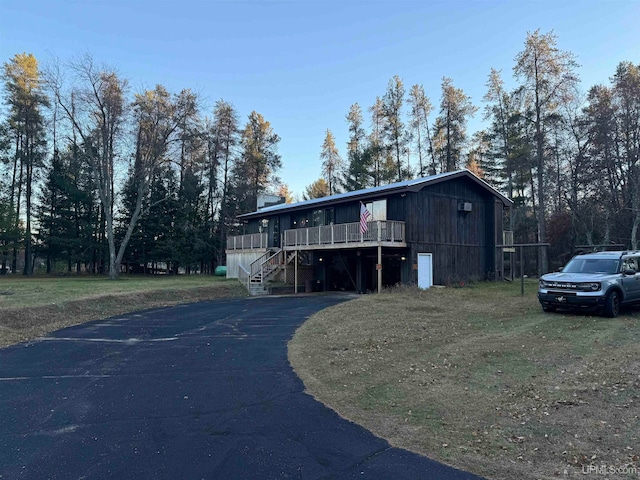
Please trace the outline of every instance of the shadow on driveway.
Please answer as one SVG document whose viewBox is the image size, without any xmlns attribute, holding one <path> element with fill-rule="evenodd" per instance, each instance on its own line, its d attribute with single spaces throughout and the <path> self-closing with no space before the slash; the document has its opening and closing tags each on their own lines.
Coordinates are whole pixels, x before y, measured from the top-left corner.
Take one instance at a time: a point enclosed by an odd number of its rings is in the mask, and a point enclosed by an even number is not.
<svg viewBox="0 0 640 480">
<path fill-rule="evenodd" d="M 347 299 L 343 296 L 305 296 L 214 301 L 135 313 L 64 329 L 42 339 L 0 350 L 0 479 L 134 478 L 139 479 L 314 479 L 326 478 L 393 479 L 475 479 L 479 478 L 394 447 L 362 428 L 345 420 L 309 396 L 287 361 L 287 343 L 296 328 L 315 312 Z"/>
</svg>

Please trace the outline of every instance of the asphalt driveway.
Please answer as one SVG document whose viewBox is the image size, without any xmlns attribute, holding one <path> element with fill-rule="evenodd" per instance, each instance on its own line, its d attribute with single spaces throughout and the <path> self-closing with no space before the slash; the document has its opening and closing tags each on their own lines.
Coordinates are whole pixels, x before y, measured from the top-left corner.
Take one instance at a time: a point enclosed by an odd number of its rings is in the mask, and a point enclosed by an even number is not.
<svg viewBox="0 0 640 480">
<path fill-rule="evenodd" d="M 287 361 L 286 345 L 296 328 L 312 313 L 346 299 L 339 296 L 309 296 L 215 301 L 135 313 L 60 330 L 46 338 L 0 350 L 0 479 L 286 479 L 352 478 L 367 479 L 474 479 L 478 477 L 450 468 L 410 452 L 392 447 L 366 430 L 343 419 L 305 393 L 304 388 Z"/>
</svg>

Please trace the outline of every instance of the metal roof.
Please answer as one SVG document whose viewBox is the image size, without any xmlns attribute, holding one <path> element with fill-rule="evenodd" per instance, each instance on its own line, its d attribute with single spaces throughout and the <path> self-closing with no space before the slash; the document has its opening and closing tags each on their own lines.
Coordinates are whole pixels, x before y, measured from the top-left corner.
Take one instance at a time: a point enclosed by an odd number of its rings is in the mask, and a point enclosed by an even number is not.
<svg viewBox="0 0 640 480">
<path fill-rule="evenodd" d="M 500 199 L 504 205 L 511 206 L 513 202 L 490 185 L 467 169 L 463 169 L 456 171 L 443 173 L 431 176 L 404 181 L 371 188 L 343 193 L 324 197 L 307 200 L 302 202 L 287 204 L 281 204 L 269 207 L 263 208 L 257 211 L 240 215 L 236 218 L 248 220 L 254 218 L 277 213 L 299 210 L 321 205 L 324 206 L 341 203 L 356 199 L 360 200 L 378 197 L 382 194 L 406 191 L 415 192 L 420 190 L 425 186 L 460 177 L 468 177 Z"/>
</svg>

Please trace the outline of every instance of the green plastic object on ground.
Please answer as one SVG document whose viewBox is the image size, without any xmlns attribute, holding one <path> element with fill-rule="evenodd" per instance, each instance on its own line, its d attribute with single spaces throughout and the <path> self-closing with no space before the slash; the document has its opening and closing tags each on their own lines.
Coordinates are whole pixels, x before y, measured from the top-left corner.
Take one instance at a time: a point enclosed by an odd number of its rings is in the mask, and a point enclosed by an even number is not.
<svg viewBox="0 0 640 480">
<path fill-rule="evenodd" d="M 226 276 L 227 268 L 226 266 L 218 266 L 215 268 L 214 275 L 217 276 Z"/>
</svg>

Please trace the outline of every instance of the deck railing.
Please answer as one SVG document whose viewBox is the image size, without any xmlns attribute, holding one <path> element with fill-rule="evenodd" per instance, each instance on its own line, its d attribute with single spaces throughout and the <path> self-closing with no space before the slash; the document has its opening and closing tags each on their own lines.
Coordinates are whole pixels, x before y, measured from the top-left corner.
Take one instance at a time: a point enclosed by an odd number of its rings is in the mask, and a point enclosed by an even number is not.
<svg viewBox="0 0 640 480">
<path fill-rule="evenodd" d="M 251 278 L 258 277 L 263 279 L 276 268 L 283 263 L 283 255 L 281 249 L 277 249 L 275 252 L 269 251 L 251 263 L 249 267 L 249 273 Z"/>
<path fill-rule="evenodd" d="M 361 233 L 359 222 L 304 228 L 284 231 L 284 247 L 335 245 L 340 244 L 371 243 L 385 242 L 400 243 L 405 242 L 405 222 L 389 221 L 376 221 L 368 222 L 367 232 Z"/>
<path fill-rule="evenodd" d="M 264 248 L 268 247 L 268 233 L 256 233 L 246 235 L 232 236 L 227 238 L 227 250 L 242 250 Z"/>
</svg>

